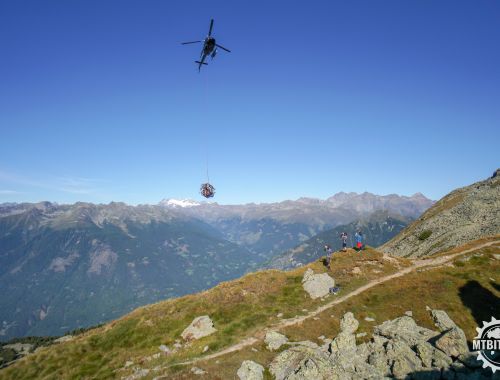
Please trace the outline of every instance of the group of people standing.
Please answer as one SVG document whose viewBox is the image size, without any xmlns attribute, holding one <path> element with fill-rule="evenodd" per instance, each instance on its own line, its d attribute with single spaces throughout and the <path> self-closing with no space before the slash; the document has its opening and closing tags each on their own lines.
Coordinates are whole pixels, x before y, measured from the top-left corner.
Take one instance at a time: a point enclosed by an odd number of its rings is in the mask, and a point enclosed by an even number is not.
<svg viewBox="0 0 500 380">
<path fill-rule="evenodd" d="M 364 249 L 363 239 L 364 239 L 362 232 L 359 229 L 354 235 L 356 243 L 354 247 L 353 248 L 358 251 Z M 340 238 L 342 246 L 342 250 L 343 252 L 347 251 L 347 247 L 348 235 L 345 231 L 340 234 Z M 330 265 L 331 257 L 333 253 L 334 252 L 330 246 L 331 245 L 325 245 L 324 248 L 325 253 L 326 251 L 327 257 L 327 263 L 328 267 Z"/>
</svg>

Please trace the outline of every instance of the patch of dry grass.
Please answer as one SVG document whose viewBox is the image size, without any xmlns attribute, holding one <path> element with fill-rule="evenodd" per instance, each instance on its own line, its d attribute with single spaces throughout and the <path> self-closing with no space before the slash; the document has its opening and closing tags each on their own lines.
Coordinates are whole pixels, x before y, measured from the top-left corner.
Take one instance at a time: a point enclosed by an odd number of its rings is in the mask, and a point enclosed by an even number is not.
<svg viewBox="0 0 500 380">
<path fill-rule="evenodd" d="M 123 317 L 104 326 L 81 335 L 73 341 L 45 348 L 0 372 L 0 379 L 64 379 L 68 378 L 89 379 L 117 378 L 133 373 L 130 368 L 122 370 L 125 362 L 131 360 L 142 368 L 167 367 L 202 355 L 203 347 L 209 346 L 208 354 L 216 352 L 279 322 L 278 313 L 283 313 L 285 318 L 306 314 L 302 309 L 312 310 L 332 300 L 333 295 L 325 300 L 311 300 L 303 290 L 301 280 L 306 269 L 311 268 L 317 273 L 328 271 L 321 261 L 287 272 L 271 270 L 254 273 L 233 281 L 222 283 L 207 291 L 142 307 Z M 469 339 L 475 332 L 475 322 L 471 312 L 464 305 L 457 291 L 473 279 L 498 297 L 498 291 L 488 283 L 490 277 L 498 281 L 498 260 L 492 260 L 492 254 L 500 252 L 499 247 L 490 247 L 479 251 L 481 255 L 466 261 L 460 266 L 438 268 L 410 274 L 380 285 L 329 309 L 318 315 L 318 319 L 309 318 L 302 323 L 282 330 L 293 340 L 311 340 L 321 344 L 317 339 L 321 334 L 332 339 L 338 332 L 339 319 L 347 311 L 352 311 L 360 321 L 360 332 L 371 333 L 374 323 L 363 321 L 366 316 L 373 317 L 379 322 L 400 316 L 407 310 L 412 310 L 418 323 L 424 326 L 433 327 L 424 306 L 444 309 L 465 330 Z M 341 296 L 373 280 L 395 272 L 410 265 L 413 261 L 401 258 L 388 260 L 373 248 L 359 253 L 352 250 L 335 254 L 330 273 L 341 288 Z M 206 379 L 222 379 L 233 378 L 242 361 L 248 358 L 267 366 L 276 354 L 268 352 L 260 342 L 251 347 L 196 365 L 208 371 Z M 157 346 L 164 344 L 171 346 L 195 316 L 208 314 L 214 321 L 217 332 L 192 344 L 178 353 L 149 361 L 144 359 L 159 351 Z M 193 377 L 189 366 L 172 366 L 149 375 L 146 379 L 162 374 L 169 379 L 188 379 Z M 352 270 L 358 266 L 360 274 Z"/>
</svg>

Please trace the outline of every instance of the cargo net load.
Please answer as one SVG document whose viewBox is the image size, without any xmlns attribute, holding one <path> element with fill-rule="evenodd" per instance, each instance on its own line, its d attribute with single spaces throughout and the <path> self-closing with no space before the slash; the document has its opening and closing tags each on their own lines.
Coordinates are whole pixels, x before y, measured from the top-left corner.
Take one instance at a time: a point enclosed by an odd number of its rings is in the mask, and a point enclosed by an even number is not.
<svg viewBox="0 0 500 380">
<path fill-rule="evenodd" d="M 206 198 L 210 198 L 214 197 L 215 193 L 215 188 L 209 183 L 205 183 L 201 185 L 200 190 L 200 194 Z"/>
</svg>

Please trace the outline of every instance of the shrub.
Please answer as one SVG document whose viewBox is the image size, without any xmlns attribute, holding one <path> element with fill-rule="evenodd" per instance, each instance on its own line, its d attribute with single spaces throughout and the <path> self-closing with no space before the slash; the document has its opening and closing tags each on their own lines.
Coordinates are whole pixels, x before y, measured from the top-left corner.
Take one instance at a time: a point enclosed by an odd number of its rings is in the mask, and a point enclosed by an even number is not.
<svg viewBox="0 0 500 380">
<path fill-rule="evenodd" d="M 418 235 L 418 239 L 421 241 L 425 241 L 427 239 L 431 236 L 432 232 L 431 230 L 425 230 Z"/>
</svg>

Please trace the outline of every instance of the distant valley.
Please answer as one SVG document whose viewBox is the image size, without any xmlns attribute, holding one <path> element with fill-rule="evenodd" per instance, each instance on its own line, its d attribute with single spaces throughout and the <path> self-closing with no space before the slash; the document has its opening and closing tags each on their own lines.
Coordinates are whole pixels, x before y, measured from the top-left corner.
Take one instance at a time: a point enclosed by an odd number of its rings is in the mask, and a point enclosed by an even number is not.
<svg viewBox="0 0 500 380">
<path fill-rule="evenodd" d="M 165 200 L 156 205 L 131 206 L 121 203 L 102 205 L 83 203 L 61 205 L 45 202 L 34 204 L 0 204 L 0 286 L 2 290 L 0 314 L 0 340 L 7 340 L 13 337 L 32 335 L 60 335 L 69 330 L 96 324 L 118 317 L 139 306 L 209 288 L 220 282 L 238 277 L 261 266 L 274 257 L 306 241 L 321 232 L 365 218 L 369 218 L 376 210 L 386 210 L 404 220 L 413 220 L 434 203 L 418 193 L 414 197 L 378 196 L 371 194 L 340 193 L 326 200 L 303 198 L 298 200 L 269 204 L 234 205 L 200 204 L 190 201 Z"/>
</svg>

